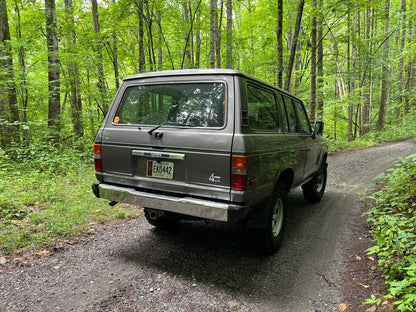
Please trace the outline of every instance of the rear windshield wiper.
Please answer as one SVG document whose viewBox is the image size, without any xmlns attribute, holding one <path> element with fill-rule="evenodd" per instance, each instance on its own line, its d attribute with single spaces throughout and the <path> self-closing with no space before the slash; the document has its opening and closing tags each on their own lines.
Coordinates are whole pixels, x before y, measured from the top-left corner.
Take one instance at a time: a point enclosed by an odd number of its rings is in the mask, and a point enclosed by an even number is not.
<svg viewBox="0 0 416 312">
<path fill-rule="evenodd" d="M 185 125 L 182 125 L 182 124 L 167 120 L 168 121 L 165 121 L 149 130 L 148 133 L 151 134 L 156 130 L 165 125 L 183 126 Z"/>
</svg>

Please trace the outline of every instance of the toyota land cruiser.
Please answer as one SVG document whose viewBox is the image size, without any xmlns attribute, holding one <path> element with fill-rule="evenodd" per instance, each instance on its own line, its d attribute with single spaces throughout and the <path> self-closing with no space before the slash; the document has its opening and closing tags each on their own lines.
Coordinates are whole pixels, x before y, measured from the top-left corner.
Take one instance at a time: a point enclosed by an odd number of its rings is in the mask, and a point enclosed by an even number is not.
<svg viewBox="0 0 416 312">
<path fill-rule="evenodd" d="M 322 139 L 323 123 L 318 121 L 313 132 L 311 128 L 303 103 L 291 94 L 244 73 L 234 70 L 216 69 L 154 72 L 136 75 L 125 78 L 96 137 L 94 148 L 96 176 L 99 182 L 93 184 L 94 195 L 110 200 L 112 204 L 123 202 L 143 207 L 146 218 L 153 226 L 162 226 L 181 219 L 192 218 L 216 220 L 232 223 L 243 221 L 259 233 L 265 250 L 272 252 L 278 248 L 282 240 L 287 217 L 287 195 L 291 188 L 302 186 L 305 199 L 312 203 L 320 201 L 325 191 L 327 175 L 327 148 Z"/>
</svg>

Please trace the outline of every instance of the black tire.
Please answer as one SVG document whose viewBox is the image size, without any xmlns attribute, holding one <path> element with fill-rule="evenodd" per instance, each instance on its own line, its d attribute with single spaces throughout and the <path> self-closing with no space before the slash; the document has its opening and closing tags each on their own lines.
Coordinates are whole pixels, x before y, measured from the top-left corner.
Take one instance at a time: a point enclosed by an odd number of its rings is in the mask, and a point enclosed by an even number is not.
<svg viewBox="0 0 416 312">
<path fill-rule="evenodd" d="M 158 228 L 169 228 L 174 226 L 179 222 L 179 218 L 176 214 L 152 209 L 144 208 L 144 213 L 147 221 L 152 225 Z"/>
<path fill-rule="evenodd" d="M 306 201 L 310 203 L 315 203 L 319 202 L 322 198 L 324 194 L 326 186 L 327 178 L 327 164 L 323 164 L 314 177 L 308 182 L 303 185 L 302 186 L 303 194 Z"/>
<path fill-rule="evenodd" d="M 269 201 L 266 208 L 266 217 L 267 215 L 266 227 L 260 231 L 263 248 L 266 253 L 271 254 L 275 252 L 280 246 L 283 240 L 283 237 L 287 221 L 287 189 L 285 184 L 279 184 L 276 189 Z"/>
</svg>

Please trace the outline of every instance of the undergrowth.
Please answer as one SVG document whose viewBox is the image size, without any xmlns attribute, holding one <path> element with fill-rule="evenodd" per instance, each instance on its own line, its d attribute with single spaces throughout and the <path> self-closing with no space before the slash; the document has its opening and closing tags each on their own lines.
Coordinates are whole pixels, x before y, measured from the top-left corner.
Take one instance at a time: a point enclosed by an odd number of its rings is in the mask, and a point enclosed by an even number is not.
<svg viewBox="0 0 416 312">
<path fill-rule="evenodd" d="M 0 256 L 4 256 L 30 248 L 46 248 L 52 245 L 55 240 L 66 240 L 95 230 L 100 224 L 110 222 L 117 219 L 137 216 L 138 212 L 136 208 L 125 205 L 109 206 L 107 201 L 95 198 L 91 190 L 91 183 L 95 181 L 92 152 L 84 152 L 73 149 L 59 149 L 47 147 L 33 147 L 28 150 L 15 150 L 11 153 L 0 150 Z"/>
<path fill-rule="evenodd" d="M 386 175 L 384 178 L 385 183 L 382 189 L 374 194 L 370 199 L 373 200 L 373 207 L 370 211 L 368 220 L 372 225 L 372 229 L 375 241 L 374 246 L 368 249 L 369 254 L 377 254 L 379 260 L 379 264 L 384 270 L 384 275 L 389 293 L 384 297 L 392 300 L 397 311 L 405 312 L 410 311 L 416 311 L 416 153 L 406 158 Z M 373 296 L 365 303 L 376 303 L 380 304 L 384 298 L 377 298 Z"/>
<path fill-rule="evenodd" d="M 403 122 L 400 126 L 390 126 L 383 131 L 372 131 L 365 135 L 361 137 L 355 139 L 348 142 L 346 139 L 347 138 L 339 140 L 327 139 L 328 146 L 330 151 L 334 151 L 351 150 L 360 149 L 370 147 L 382 143 L 402 140 L 416 137 L 416 127 L 414 126 L 416 121 L 416 117 L 414 114 L 410 114 Z"/>
</svg>

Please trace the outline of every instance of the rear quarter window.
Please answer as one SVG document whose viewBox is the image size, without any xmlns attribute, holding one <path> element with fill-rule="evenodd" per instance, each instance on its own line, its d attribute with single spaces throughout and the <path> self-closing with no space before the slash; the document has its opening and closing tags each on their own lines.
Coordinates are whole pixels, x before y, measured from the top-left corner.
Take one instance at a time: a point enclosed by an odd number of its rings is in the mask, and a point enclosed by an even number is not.
<svg viewBox="0 0 416 312">
<path fill-rule="evenodd" d="M 250 127 L 254 130 L 267 131 L 279 131 L 279 125 L 276 102 L 275 95 L 271 92 L 257 87 L 252 85 L 247 85 L 248 111 L 248 118 Z"/>
</svg>

